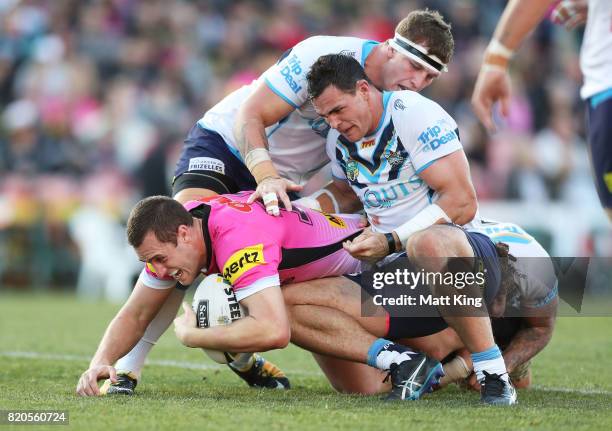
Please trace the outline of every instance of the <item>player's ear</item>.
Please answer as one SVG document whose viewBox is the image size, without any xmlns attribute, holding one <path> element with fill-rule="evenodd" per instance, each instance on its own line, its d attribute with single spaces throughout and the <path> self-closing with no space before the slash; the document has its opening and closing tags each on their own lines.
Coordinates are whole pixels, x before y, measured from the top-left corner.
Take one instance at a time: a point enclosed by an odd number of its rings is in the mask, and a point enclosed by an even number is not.
<svg viewBox="0 0 612 431">
<path fill-rule="evenodd" d="M 362 80 L 358 80 L 356 84 L 356 91 L 367 99 L 369 92 L 369 83 L 364 79 L 360 79 Z"/>
<path fill-rule="evenodd" d="M 188 241 L 190 238 L 190 231 L 188 226 L 186 225 L 181 225 L 178 227 L 177 234 L 177 243 L 183 241 Z"/>
<path fill-rule="evenodd" d="M 388 42 L 385 45 L 385 52 L 388 59 L 391 59 L 394 55 L 396 51 L 395 50 Z"/>
</svg>

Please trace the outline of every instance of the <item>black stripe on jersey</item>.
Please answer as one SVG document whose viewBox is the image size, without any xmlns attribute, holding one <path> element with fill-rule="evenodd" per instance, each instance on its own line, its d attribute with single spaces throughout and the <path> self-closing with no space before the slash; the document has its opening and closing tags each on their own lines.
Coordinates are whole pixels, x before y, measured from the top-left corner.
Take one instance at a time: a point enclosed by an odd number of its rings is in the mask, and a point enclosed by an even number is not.
<svg viewBox="0 0 612 431">
<path fill-rule="evenodd" d="M 208 222 L 211 210 L 211 206 L 204 204 L 189 211 L 193 217 L 201 218 L 202 222 L 202 227 L 203 235 L 207 253 L 206 259 L 206 263 L 205 267 L 208 273 L 210 266 L 212 258 L 212 248 L 209 231 L 208 230 Z"/>
<path fill-rule="evenodd" d="M 380 140 L 378 145 L 373 153 L 372 162 L 369 161 L 363 158 L 359 155 L 356 143 L 351 142 L 343 136 L 341 134 L 339 137 L 340 142 L 342 142 L 349 152 L 349 157 L 364 166 L 373 174 L 380 165 L 381 161 L 382 155 L 386 146 L 387 141 L 384 140 L 386 134 L 389 127 L 394 128 L 391 121 L 388 126 L 383 133 Z"/>
<path fill-rule="evenodd" d="M 459 132 L 459 128 L 457 127 L 454 131 L 456 135 L 458 140 L 461 141 Z"/>
<path fill-rule="evenodd" d="M 391 165 L 388 177 L 388 181 L 394 180 L 398 178 L 401 169 L 405 162 L 408 157 L 408 153 L 400 139 L 398 135 L 396 141 L 397 143 L 395 151 L 400 154 L 403 158 L 402 162 L 396 165 Z M 384 131 L 386 142 L 390 140 L 394 132 L 393 121 L 391 120 L 389 124 L 392 128 L 390 129 L 390 133 L 388 137 L 386 137 L 387 132 L 389 129 L 389 127 Z"/>
<path fill-rule="evenodd" d="M 306 264 L 311 263 L 330 255 L 339 250 L 342 249 L 342 243 L 347 240 L 352 240 L 363 232 L 360 230 L 337 242 L 323 246 L 307 248 L 290 248 L 292 249 L 281 248 L 281 261 L 278 268 L 280 270 L 292 269 Z"/>
</svg>

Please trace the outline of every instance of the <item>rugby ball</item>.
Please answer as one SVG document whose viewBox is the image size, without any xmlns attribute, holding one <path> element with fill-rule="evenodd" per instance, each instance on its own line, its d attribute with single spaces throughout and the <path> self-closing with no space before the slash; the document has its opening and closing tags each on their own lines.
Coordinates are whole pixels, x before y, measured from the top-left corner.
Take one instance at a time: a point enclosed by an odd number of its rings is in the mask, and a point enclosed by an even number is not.
<svg viewBox="0 0 612 431">
<path fill-rule="evenodd" d="M 231 285 L 225 278 L 218 274 L 210 274 L 197 286 L 192 303 L 192 307 L 196 315 L 197 328 L 210 328 L 221 325 L 227 325 L 245 316 L 244 310 L 237 300 Z M 229 352 L 225 352 L 203 349 L 206 354 L 217 363 L 225 364 L 234 360 L 235 354 Z"/>
</svg>

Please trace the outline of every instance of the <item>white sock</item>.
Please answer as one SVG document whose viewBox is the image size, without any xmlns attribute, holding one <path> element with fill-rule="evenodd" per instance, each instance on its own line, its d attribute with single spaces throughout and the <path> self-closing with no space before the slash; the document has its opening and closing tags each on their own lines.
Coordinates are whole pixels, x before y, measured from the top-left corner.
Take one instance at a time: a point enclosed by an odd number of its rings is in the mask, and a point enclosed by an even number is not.
<svg viewBox="0 0 612 431">
<path fill-rule="evenodd" d="M 411 355 L 415 355 L 416 353 L 399 344 L 396 344 L 386 339 L 378 338 L 370 347 L 368 353 L 367 364 L 384 371 L 389 370 L 392 363 L 398 364 L 406 360 L 411 359 Z"/>
<path fill-rule="evenodd" d="M 492 347 L 483 352 L 473 353 L 471 355 L 473 363 L 473 367 L 478 381 L 481 382 L 485 379 L 484 372 L 485 371 L 490 374 L 497 374 L 503 381 L 508 381 L 508 376 L 506 366 L 500 350 L 497 345 L 493 345 Z"/>
<path fill-rule="evenodd" d="M 255 355 L 252 353 L 239 353 L 235 355 L 235 360 L 231 364 L 232 368 L 243 372 L 249 370 L 253 365 L 255 361 Z"/>
<path fill-rule="evenodd" d="M 162 307 L 146 329 L 145 333 L 133 349 L 117 361 L 115 368 L 119 371 L 131 372 L 135 374 L 140 381 L 141 371 L 148 353 L 171 324 L 176 316 L 181 303 L 185 295 L 185 291 L 174 288 Z"/>
</svg>

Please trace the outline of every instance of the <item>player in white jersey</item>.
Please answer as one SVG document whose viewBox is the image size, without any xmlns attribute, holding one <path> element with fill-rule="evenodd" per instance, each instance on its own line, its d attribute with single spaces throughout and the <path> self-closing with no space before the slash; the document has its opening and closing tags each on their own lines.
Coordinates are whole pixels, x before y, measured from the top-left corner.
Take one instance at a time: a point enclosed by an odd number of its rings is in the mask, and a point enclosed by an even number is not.
<svg viewBox="0 0 612 431">
<path fill-rule="evenodd" d="M 610 219 L 612 220 L 612 143 L 612 125 L 609 120 L 612 114 L 612 1 L 608 0 L 588 0 L 588 16 L 581 51 L 580 62 L 584 80 L 580 95 L 587 103 L 588 138 L 595 177 L 596 185 L 600 200 Z M 498 24 L 492 39 L 485 53 L 484 61 L 477 79 L 472 100 L 475 113 L 489 130 L 495 129 L 492 117 L 492 107 L 495 102 L 500 101 L 502 114 L 508 115 L 510 92 L 510 79 L 507 67 L 514 52 L 530 31 L 534 29 L 548 11 L 554 0 L 511 0 L 507 6 Z M 563 1 L 558 7 L 565 7 L 570 1 Z"/>
<path fill-rule="evenodd" d="M 429 310 L 403 304 L 400 309 L 389 306 L 388 302 L 377 310 L 369 310 L 363 305 L 375 295 L 390 299 L 399 286 L 378 290 L 367 277 L 348 276 L 287 286 L 283 292 L 291 320 L 292 341 L 305 349 L 319 353 L 314 356 L 334 388 L 341 392 L 368 394 L 389 391 L 388 385 L 383 384 L 381 372 L 372 367 L 379 362 L 374 354 L 368 355 L 369 368 L 359 363 L 364 360 L 358 353 L 366 350 L 374 337 L 392 340 L 419 350 L 439 360 L 447 359 L 444 365 L 445 376 L 441 380 L 442 385 L 468 378 L 475 387 L 477 382 L 472 370 L 471 358 L 456 333 L 446 325 L 435 309 Z M 503 356 L 513 383 L 518 387 L 528 387 L 531 382 L 529 363 L 550 341 L 554 327 L 557 300 L 557 281 L 554 267 L 548 254 L 536 240 L 515 224 L 480 220 L 468 230 L 486 235 L 498 246 L 501 271 L 501 287 L 492 304 L 491 311 L 494 336 L 503 351 Z M 422 294 L 418 288 L 413 291 L 403 290 L 416 299 Z M 383 273 L 391 272 L 389 265 L 378 269 Z M 321 329 L 320 321 L 327 321 L 328 327 Z M 429 311 L 428 317 L 419 317 L 424 311 Z M 336 352 L 329 351 L 329 346 L 336 346 Z"/>
<path fill-rule="evenodd" d="M 503 352 L 503 356 L 510 376 L 515 386 L 521 388 L 528 387 L 531 383 L 530 360 L 546 346 L 552 337 L 558 300 L 557 279 L 554 266 L 547 252 L 535 239 L 516 224 L 486 220 L 481 220 L 468 230 L 485 234 L 496 244 L 502 243 L 507 246 L 510 258 L 506 260 L 502 270 L 502 281 L 499 292 L 489 310 L 492 320 L 492 327 L 496 340 Z M 473 388 L 477 385 L 474 374 L 467 379 Z"/>
<path fill-rule="evenodd" d="M 321 167 L 328 163 L 325 148 L 326 123 L 316 115 L 307 99 L 306 74 L 314 61 L 321 55 L 332 52 L 342 52 L 355 58 L 362 64 L 374 83 L 381 88 L 393 89 L 406 88 L 419 91 L 426 87 L 444 70 L 452 55 L 453 41 L 449 26 L 436 11 L 420 10 L 411 13 L 397 25 L 395 38 L 384 43 L 351 37 L 316 36 L 305 40 L 288 51 L 256 81 L 232 93 L 208 111 L 190 131 L 177 164 L 173 186 L 173 197 L 182 203 L 207 196 L 255 189 L 264 180 L 264 186 L 295 185 L 289 188 L 297 190 L 314 176 Z M 122 381 L 108 390 L 132 393 L 148 352 L 174 319 L 184 294 L 183 290 L 176 289 L 150 325 L 143 338 L 136 347 L 118 362 L 117 368 L 125 371 Z M 285 377 L 279 369 L 259 357 L 247 358 L 229 366 L 251 385 L 278 387 L 274 376 Z M 232 129 L 236 124 L 242 130 L 245 123 L 249 133 L 255 133 L 255 138 L 240 134 L 236 139 Z M 320 199 L 330 213 L 335 208 L 324 194 Z M 409 51 L 396 49 L 399 44 L 412 44 Z M 251 372 L 257 364 L 264 374 Z M 267 205 L 277 204 L 276 198 L 266 201 Z M 262 150 L 267 140 L 270 150 Z M 275 180 L 279 175 L 288 180 Z M 325 176 L 322 185 L 330 179 Z"/>
<path fill-rule="evenodd" d="M 237 146 L 247 166 L 257 183 L 257 192 L 251 199 L 267 197 L 264 201 L 270 213 L 277 214 L 279 198 L 287 209 L 291 204 L 286 191 L 296 191 L 300 188 L 293 182 L 286 181 L 282 166 L 277 166 L 268 128 L 286 117 L 299 116 L 303 122 L 308 122 L 320 135 L 325 135 L 328 125 L 317 115 L 308 99 L 306 76 L 313 62 L 322 55 L 333 53 L 342 53 L 356 59 L 363 67 L 374 85 L 381 89 L 391 90 L 408 89 L 420 91 L 426 87 L 446 69 L 452 55 L 453 43 L 450 27 L 436 11 L 414 11 L 399 23 L 394 37 L 384 43 L 346 38 L 316 37 L 308 39 L 286 52 L 276 65 L 269 69 L 255 86 L 251 95 L 241 105 L 237 114 L 234 130 Z M 324 137 L 318 137 L 318 155 L 323 157 Z M 319 199 L 326 205 L 334 204 L 327 195 Z M 293 150 L 287 156 L 295 159 Z M 295 143 L 301 147 L 305 142 Z M 311 140 L 317 139 L 313 133 Z M 313 168 L 317 164 L 312 164 L 308 167 Z M 282 132 L 282 127 L 276 133 Z"/>
<path fill-rule="evenodd" d="M 414 265 L 430 272 L 449 270 L 447 257 L 477 258 L 484 264 L 486 282 L 485 299 L 492 300 L 499 286 L 499 265 L 494 244 L 484 235 L 466 231 L 456 226 L 469 224 L 477 213 L 476 195 L 470 178 L 467 160 L 460 144 L 455 122 L 437 104 L 409 91 L 382 93 L 370 84 L 361 66 L 352 58 L 338 54 L 322 56 L 313 66 L 308 76 L 308 87 L 315 109 L 336 130 L 327 134 L 328 146 L 335 154 L 333 173 L 338 179 L 334 181 L 336 188 L 360 198 L 372 227 L 344 246 L 355 258 L 375 262 L 396 251 L 405 251 Z M 445 319 L 457 332 L 472 355 L 479 381 L 483 385 L 482 400 L 487 403 L 508 405 L 516 402 L 516 393 L 508 379 L 501 352 L 494 341 L 486 308 L 483 304 L 469 308 L 471 316 L 459 315 L 452 305 L 441 304 L 440 309 Z M 472 286 L 464 291 L 473 297 L 482 293 L 480 287 Z M 432 226 L 442 222 L 454 225 Z M 437 287 L 431 293 L 439 295 Z"/>
</svg>

